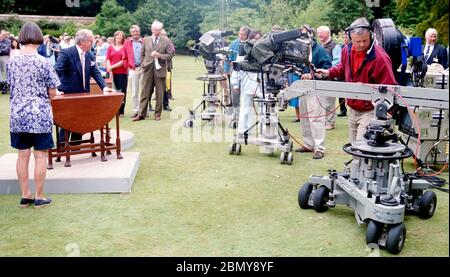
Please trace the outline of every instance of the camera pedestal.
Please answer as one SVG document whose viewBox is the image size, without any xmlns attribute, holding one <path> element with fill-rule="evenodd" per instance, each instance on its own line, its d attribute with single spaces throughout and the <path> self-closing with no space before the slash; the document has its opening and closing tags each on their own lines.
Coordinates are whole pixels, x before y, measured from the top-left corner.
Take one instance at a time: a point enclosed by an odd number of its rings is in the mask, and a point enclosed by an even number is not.
<svg viewBox="0 0 450 277">
<path fill-rule="evenodd" d="M 259 146 L 260 152 L 266 154 L 274 154 L 276 150 L 281 150 L 280 159 L 280 163 L 290 165 L 293 163 L 293 153 L 292 155 L 293 144 L 289 136 L 288 130 L 284 128 L 280 122 L 276 111 L 277 99 L 266 93 L 264 98 L 254 98 L 254 103 L 257 104 L 259 110 L 256 123 L 246 130 L 241 134 L 236 134 L 229 149 L 229 155 L 233 154 L 240 155 L 242 147 L 241 143 L 246 145 L 251 144 Z M 249 138 L 249 133 L 256 128 L 256 137 Z"/>
<path fill-rule="evenodd" d="M 223 101 L 218 95 L 217 90 L 217 86 L 218 82 L 226 80 L 225 76 L 218 74 L 213 74 L 209 73 L 201 76 L 196 79 L 204 82 L 204 87 L 201 101 L 194 109 L 189 111 L 189 117 L 185 120 L 184 126 L 188 128 L 192 128 L 197 115 L 202 119 L 214 123 L 220 117 L 230 116 L 232 118 L 230 124 L 233 128 L 237 128 L 237 121 L 236 117 L 230 109 L 224 105 Z"/>
</svg>

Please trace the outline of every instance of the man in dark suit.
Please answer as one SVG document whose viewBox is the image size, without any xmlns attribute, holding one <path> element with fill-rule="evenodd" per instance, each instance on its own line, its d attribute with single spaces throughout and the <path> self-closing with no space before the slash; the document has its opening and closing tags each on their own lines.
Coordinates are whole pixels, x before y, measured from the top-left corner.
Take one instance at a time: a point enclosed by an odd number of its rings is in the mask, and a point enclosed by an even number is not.
<svg viewBox="0 0 450 277">
<path fill-rule="evenodd" d="M 66 94 L 71 93 L 90 92 L 90 78 L 92 76 L 100 87 L 105 93 L 113 90 L 107 87 L 100 72 L 95 63 L 95 58 L 90 51 L 94 38 L 92 31 L 83 28 L 76 33 L 75 41 L 76 45 L 62 50 L 55 65 L 55 69 L 62 84 L 58 87 L 58 91 Z M 71 141 L 81 140 L 82 134 L 72 133 L 71 136 Z M 64 130 L 61 128 L 60 137 L 61 141 L 64 141 Z"/>
<path fill-rule="evenodd" d="M 141 66 L 143 71 L 142 82 L 140 86 L 141 92 L 140 91 L 141 98 L 139 111 L 136 117 L 133 118 L 133 121 L 137 121 L 145 119 L 147 112 L 147 108 L 154 88 L 156 92 L 155 120 L 158 121 L 161 119 L 161 114 L 163 106 L 163 94 L 165 90 L 165 86 L 167 71 L 167 64 L 173 56 L 173 51 L 169 40 L 165 37 L 161 36 L 163 25 L 160 21 L 154 21 L 151 27 L 152 36 L 144 38 L 143 44 L 141 50 Z"/>
<path fill-rule="evenodd" d="M 442 46 L 436 44 L 437 36 L 437 32 L 434 28 L 430 28 L 426 31 L 425 36 L 426 44 L 423 50 L 423 55 L 424 59 L 428 65 L 432 64 L 433 63 L 437 63 L 441 64 L 444 68 L 445 69 L 447 69 L 448 65 L 447 64 L 447 53 L 446 49 Z"/>
</svg>

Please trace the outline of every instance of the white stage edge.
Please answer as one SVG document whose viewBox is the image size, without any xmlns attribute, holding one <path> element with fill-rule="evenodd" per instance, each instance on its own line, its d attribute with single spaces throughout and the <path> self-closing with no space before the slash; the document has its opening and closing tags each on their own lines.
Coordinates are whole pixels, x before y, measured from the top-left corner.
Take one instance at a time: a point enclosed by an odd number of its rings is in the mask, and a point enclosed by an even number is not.
<svg viewBox="0 0 450 277">
<path fill-rule="evenodd" d="M 76 194 L 81 193 L 130 193 L 140 164 L 140 152 L 122 152 L 123 159 L 117 160 L 114 150 L 111 155 L 107 155 L 108 162 L 100 162 L 100 155 L 93 157 L 89 154 L 71 156 L 71 167 L 64 167 L 64 156 L 61 163 L 54 162 L 54 170 L 47 170 L 47 176 L 45 186 L 45 192 L 57 194 L 72 193 Z M 20 190 L 17 180 L 16 167 L 17 153 L 9 153 L 0 157 L 0 194 L 19 194 Z M 34 161 L 33 155 L 30 159 L 30 187 L 34 193 L 34 179 L 33 175 Z"/>
</svg>

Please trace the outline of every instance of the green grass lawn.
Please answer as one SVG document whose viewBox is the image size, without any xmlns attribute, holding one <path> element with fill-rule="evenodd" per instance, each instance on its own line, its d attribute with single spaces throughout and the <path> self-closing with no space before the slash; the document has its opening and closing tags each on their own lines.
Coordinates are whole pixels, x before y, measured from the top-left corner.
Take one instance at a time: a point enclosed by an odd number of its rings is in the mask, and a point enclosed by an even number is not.
<svg viewBox="0 0 450 277">
<path fill-rule="evenodd" d="M 19 195 L 0 195 L 0 256 L 66 256 L 74 253 L 72 246 L 77 245 L 80 256 L 369 256 L 365 241 L 365 226 L 358 226 L 351 208 L 340 206 L 321 214 L 311 210 L 301 210 L 297 203 L 298 190 L 311 174 L 325 174 L 330 167 L 342 171 L 344 162 L 349 159 L 340 148 L 347 140 L 346 118 L 338 118 L 336 129 L 327 133 L 327 149 L 325 158 L 318 161 L 312 159 L 312 155 L 295 153 L 293 166 L 281 165 L 278 160 L 279 154 L 270 157 L 260 153 L 255 145 L 243 146 L 242 156 L 230 156 L 228 152 L 230 129 L 216 127 L 217 134 L 212 136 L 208 127 L 200 128 L 199 121 L 192 130 L 181 129 L 182 117 L 200 99 L 203 84 L 195 78 L 205 71 L 202 61 L 178 55 L 174 61 L 174 101 L 170 103 L 174 110 L 171 116 L 165 111 L 160 122 L 149 120 L 130 122 L 131 108 L 128 101 L 126 116 L 121 122 L 121 128 L 135 133 L 135 146 L 129 150 L 141 152 L 141 163 L 131 194 L 50 195 L 54 200 L 53 206 L 38 210 L 31 208 L 19 209 Z M 404 249 L 398 256 L 449 256 L 449 195 L 437 190 L 438 205 L 434 218 L 422 220 L 415 216 L 406 217 L 407 237 Z M 15 151 L 9 146 L 8 107 L 8 96 L 0 96 L 0 155 Z M 299 138 L 299 126 L 291 122 L 294 113 L 291 109 L 280 114 L 281 121 Z M 390 256 L 383 249 L 381 256 Z M 412 170 L 412 161 L 406 164 Z"/>
</svg>

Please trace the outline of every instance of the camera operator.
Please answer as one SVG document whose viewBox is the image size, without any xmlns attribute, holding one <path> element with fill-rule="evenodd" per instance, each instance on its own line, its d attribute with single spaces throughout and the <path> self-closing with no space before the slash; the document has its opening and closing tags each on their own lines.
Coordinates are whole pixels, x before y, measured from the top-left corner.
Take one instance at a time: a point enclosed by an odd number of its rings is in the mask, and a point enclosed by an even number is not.
<svg viewBox="0 0 450 277">
<path fill-rule="evenodd" d="M 229 61 L 224 63 L 224 70 L 227 77 L 231 76 L 232 68 L 232 62 L 236 61 L 239 53 L 239 46 L 248 39 L 248 34 L 249 36 L 251 29 L 247 26 L 242 26 L 239 31 L 238 35 L 238 39 L 234 40 L 230 45 L 229 49 L 231 53 L 229 56 Z M 234 88 L 231 94 L 232 103 L 234 110 L 235 114 L 239 113 L 240 102 L 239 104 L 240 98 L 240 91 L 238 90 L 234 90 Z M 233 86 L 232 82 L 230 86 Z"/>
<path fill-rule="evenodd" d="M 354 82 L 376 84 L 397 85 L 392 68 L 391 60 L 383 48 L 376 45 L 371 26 L 366 18 L 358 18 L 346 30 L 351 42 L 347 45 L 343 49 L 340 63 L 328 70 L 324 69 L 317 69 L 317 74 L 330 79 L 336 78 L 343 79 L 347 82 Z M 349 113 L 348 120 L 350 141 L 352 142 L 363 139 L 364 134 L 372 116 L 374 108 L 371 101 L 352 99 L 347 99 L 347 104 L 349 107 Z"/>
<path fill-rule="evenodd" d="M 255 111 L 253 107 L 253 97 L 257 95 L 261 97 L 260 73 L 257 73 L 245 71 L 242 70 L 238 71 L 234 71 L 231 75 L 231 81 L 233 93 L 240 93 L 240 103 L 241 105 L 239 114 L 238 131 L 239 136 L 243 137 L 244 132 L 250 128 L 256 121 L 255 116 Z M 248 36 L 248 41 L 256 42 L 261 36 L 260 32 L 256 31 L 251 31 Z"/>
<path fill-rule="evenodd" d="M 301 147 L 295 150 L 300 153 L 309 152 L 314 152 L 313 159 L 321 159 L 324 157 L 325 147 L 325 138 L 326 134 L 325 129 L 325 115 L 326 111 L 322 107 L 320 102 L 324 103 L 325 98 L 310 95 L 306 95 L 300 102 L 300 112 L 302 118 L 300 122 L 304 140 L 304 146 Z M 332 66 L 330 57 L 324 48 L 316 42 L 314 30 L 310 26 L 305 24 L 301 29 L 302 34 L 312 40 L 312 64 L 317 68 L 327 69 Z M 302 75 L 302 79 L 312 79 L 312 75 L 310 73 Z M 307 73 L 309 70 L 305 70 Z"/>
</svg>

